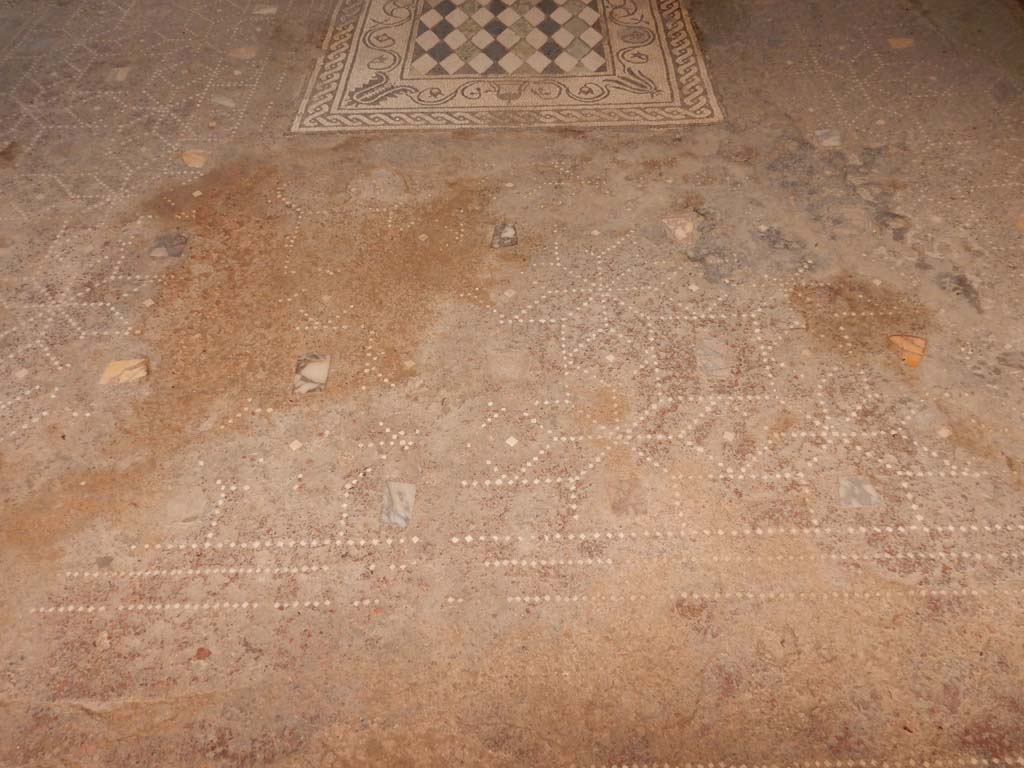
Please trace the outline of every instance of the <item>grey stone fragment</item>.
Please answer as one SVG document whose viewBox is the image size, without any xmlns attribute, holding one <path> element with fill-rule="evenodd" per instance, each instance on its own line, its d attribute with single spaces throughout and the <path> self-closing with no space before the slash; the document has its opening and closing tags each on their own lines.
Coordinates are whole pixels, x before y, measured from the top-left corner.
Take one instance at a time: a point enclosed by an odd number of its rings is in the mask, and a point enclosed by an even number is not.
<svg viewBox="0 0 1024 768">
<path fill-rule="evenodd" d="M 839 148 L 842 144 L 841 133 L 835 129 L 823 129 L 815 132 L 815 137 L 818 145 L 824 148 Z"/>
<path fill-rule="evenodd" d="M 732 371 L 735 355 L 728 342 L 721 338 L 711 335 L 701 334 L 696 341 L 695 354 L 698 371 L 707 380 L 722 380 L 728 378 Z"/>
<path fill-rule="evenodd" d="M 399 482 L 387 482 L 384 489 L 381 522 L 385 525 L 392 525 L 404 528 L 408 525 L 411 519 L 416 489 L 414 484 Z"/>
<path fill-rule="evenodd" d="M 839 502 L 841 508 L 855 508 L 876 506 L 882 503 L 881 497 L 873 486 L 865 479 L 858 477 L 849 477 L 840 479 L 839 494 Z"/>
<path fill-rule="evenodd" d="M 150 256 L 158 258 L 178 257 L 182 255 L 185 249 L 187 242 L 187 237 L 179 232 L 158 237 L 150 251 Z"/>
<path fill-rule="evenodd" d="M 881 211 L 876 215 L 876 219 L 881 226 L 889 230 L 894 241 L 904 241 L 908 232 L 912 227 L 912 221 L 908 216 L 891 211 Z"/>
<path fill-rule="evenodd" d="M 982 311 L 980 296 L 976 287 L 966 275 L 955 273 L 944 272 L 937 275 L 936 280 L 939 287 L 965 299 L 978 312 Z"/>
<path fill-rule="evenodd" d="M 761 239 L 767 242 L 773 249 L 780 250 L 797 250 L 802 249 L 804 244 L 798 240 L 787 238 L 778 227 L 763 225 L 758 227 L 758 233 Z"/>
<path fill-rule="evenodd" d="M 505 223 L 500 223 L 494 227 L 491 242 L 491 248 L 500 248 L 513 246 L 517 245 L 518 241 L 517 230 L 515 224 Z"/>
</svg>

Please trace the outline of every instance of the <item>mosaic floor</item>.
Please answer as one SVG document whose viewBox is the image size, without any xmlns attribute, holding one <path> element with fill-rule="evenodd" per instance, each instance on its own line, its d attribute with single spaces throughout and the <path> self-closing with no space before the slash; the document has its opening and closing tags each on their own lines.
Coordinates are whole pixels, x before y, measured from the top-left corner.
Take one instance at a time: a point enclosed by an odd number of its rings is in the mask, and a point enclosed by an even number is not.
<svg viewBox="0 0 1024 768">
<path fill-rule="evenodd" d="M 714 768 L 1010 768 L 1024 765 L 1024 529 L 1020 469 L 1024 454 L 1024 326 L 1019 317 L 1024 220 L 1024 12 L 1016 2 L 692 2 L 384 2 L 0 1 L 0 555 L 6 588 L 0 596 L 0 766 L 564 766 Z M 667 104 L 609 85 L 630 66 Z M 464 94 L 422 109 L 413 94 Z M 693 100 L 679 91 L 681 65 L 694 79 Z M 578 108 L 569 91 L 601 102 Z"/>
<path fill-rule="evenodd" d="M 340 0 L 293 129 L 297 132 L 504 127 L 625 126 L 665 126 L 712 123 L 722 119 L 691 22 L 677 0 L 491 0 L 482 3 L 477 0 Z"/>
</svg>

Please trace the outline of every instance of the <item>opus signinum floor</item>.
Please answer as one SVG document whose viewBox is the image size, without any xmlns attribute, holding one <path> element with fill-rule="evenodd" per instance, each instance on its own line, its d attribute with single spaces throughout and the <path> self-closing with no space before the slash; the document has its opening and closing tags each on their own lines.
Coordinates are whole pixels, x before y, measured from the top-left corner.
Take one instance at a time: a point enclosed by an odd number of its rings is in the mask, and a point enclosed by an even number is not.
<svg viewBox="0 0 1024 768">
<path fill-rule="evenodd" d="M 489 0 L 0 0 L 0 768 L 457 768 L 1024 768 L 1024 319 L 1024 11 L 1017 0 Z"/>
</svg>

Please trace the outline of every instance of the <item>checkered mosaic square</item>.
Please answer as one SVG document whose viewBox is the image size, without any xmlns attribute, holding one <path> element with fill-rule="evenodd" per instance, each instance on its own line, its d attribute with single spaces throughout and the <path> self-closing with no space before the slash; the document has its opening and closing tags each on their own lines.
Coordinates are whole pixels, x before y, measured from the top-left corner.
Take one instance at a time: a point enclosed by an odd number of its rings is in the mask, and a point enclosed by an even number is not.
<svg viewBox="0 0 1024 768">
<path fill-rule="evenodd" d="M 607 72 L 603 23 L 597 0 L 424 0 L 416 27 L 410 76 L 461 76 L 559 75 Z"/>
</svg>

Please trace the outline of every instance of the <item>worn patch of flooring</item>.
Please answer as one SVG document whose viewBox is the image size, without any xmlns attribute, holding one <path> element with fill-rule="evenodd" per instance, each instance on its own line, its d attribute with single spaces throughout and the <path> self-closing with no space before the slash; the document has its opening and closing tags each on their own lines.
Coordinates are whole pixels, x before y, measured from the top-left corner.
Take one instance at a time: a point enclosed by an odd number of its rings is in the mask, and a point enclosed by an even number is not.
<svg viewBox="0 0 1024 768">
<path fill-rule="evenodd" d="M 1009 0 L 686 2 L 729 119 L 656 130 L 592 129 L 294 134 L 295 111 L 335 6 L 322 0 L 0 0 L 0 658 L 0 767 L 13 766 L 567 766 L 709 768 L 1021 768 L 1024 764 L 1024 519 L 1022 512 L 1024 325 L 1020 316 L 1024 157 L 1024 13 Z M 463 43 L 461 58 L 428 54 L 456 5 L 411 6 L 401 43 L 394 27 L 369 42 L 410 52 L 393 71 L 442 83 L 473 59 L 491 84 L 507 80 Z M 623 4 L 577 1 L 562 22 L 589 50 L 564 40 L 578 62 L 540 78 L 608 77 L 615 51 L 613 15 Z"/>
<path fill-rule="evenodd" d="M 514 127 L 665 126 L 711 123 L 722 118 L 692 25 L 679 0 L 458 0 L 340 0 L 293 128 L 296 132 Z"/>
</svg>

